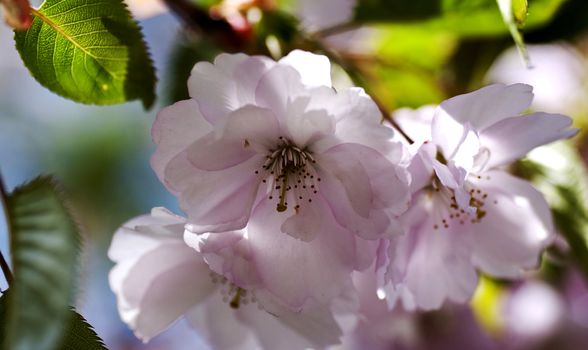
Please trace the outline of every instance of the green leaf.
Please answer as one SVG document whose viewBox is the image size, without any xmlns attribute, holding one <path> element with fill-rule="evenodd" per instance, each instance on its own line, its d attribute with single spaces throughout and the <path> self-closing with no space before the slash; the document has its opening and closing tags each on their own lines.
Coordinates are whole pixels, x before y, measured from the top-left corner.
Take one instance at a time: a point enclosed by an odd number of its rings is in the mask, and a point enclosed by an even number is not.
<svg viewBox="0 0 588 350">
<path fill-rule="evenodd" d="M 63 337 L 60 343 L 60 346 L 54 346 L 55 349 L 64 350 L 77 350 L 81 349 L 88 350 L 105 350 L 107 349 L 102 340 L 98 336 L 90 324 L 79 314 L 75 310 L 71 309 L 68 316 L 69 322 L 60 325 L 63 333 Z M 6 324 L 6 319 L 8 304 L 8 294 L 0 295 L 0 339 L 4 339 L 4 332 Z"/>
<path fill-rule="evenodd" d="M 86 350 L 105 350 L 107 349 L 103 342 L 96 333 L 91 325 L 85 320 L 83 316 L 78 313 L 74 310 L 70 310 L 69 321 L 66 327 L 62 328 L 63 336 L 60 346 L 56 349 L 63 350 L 77 350 L 81 349 Z"/>
<path fill-rule="evenodd" d="M 45 349 L 53 349 L 56 343 L 61 340 L 63 324 L 68 321 L 69 305 L 73 294 L 76 271 L 77 254 L 80 242 L 76 227 L 62 201 L 61 197 L 51 180 L 46 177 L 40 177 L 17 189 L 8 197 L 7 204 L 11 250 L 13 259 L 14 280 L 10 287 L 4 344 L 4 348 L 12 350 Z"/>
<path fill-rule="evenodd" d="M 153 104 L 155 97 L 155 72 L 139 27 L 132 19 L 122 0 L 46 0 L 39 10 L 33 10 L 33 24 L 27 31 L 15 33 L 16 46 L 23 61 L 32 74 L 43 86 L 62 96 L 82 103 L 104 105 L 115 104 L 138 99 L 142 100 L 144 107 L 148 108 Z"/>
</svg>

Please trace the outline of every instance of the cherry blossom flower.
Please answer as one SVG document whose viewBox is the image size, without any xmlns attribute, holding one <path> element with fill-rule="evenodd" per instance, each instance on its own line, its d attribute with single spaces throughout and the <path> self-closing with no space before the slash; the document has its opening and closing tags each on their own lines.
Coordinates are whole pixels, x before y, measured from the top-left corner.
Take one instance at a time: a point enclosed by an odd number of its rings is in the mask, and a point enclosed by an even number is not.
<svg viewBox="0 0 588 350">
<path fill-rule="evenodd" d="M 405 211 L 409 202 L 408 177 L 405 169 L 397 165 L 403 148 L 400 144 L 391 142 L 390 130 L 380 124 L 381 116 L 374 102 L 358 87 L 337 92 L 331 88 L 330 65 L 326 57 L 300 51 L 295 51 L 277 62 L 263 57 L 240 54 L 218 56 L 213 64 L 202 62 L 196 65 L 188 82 L 191 99 L 180 102 L 161 110 L 151 132 L 157 147 L 151 165 L 169 190 L 178 195 L 182 209 L 187 213 L 193 233 L 220 232 L 243 228 L 252 215 L 266 216 L 270 221 L 279 216 L 279 230 L 303 241 L 311 241 L 324 232 L 338 230 L 369 239 L 375 239 L 397 231 L 393 217 Z M 260 225 L 260 234 L 267 230 Z"/>
<path fill-rule="evenodd" d="M 322 348 L 339 342 L 341 331 L 328 306 L 317 307 L 306 313 L 295 313 L 282 306 L 263 290 L 246 289 L 227 278 L 232 276 L 219 274 L 205 262 L 204 256 L 185 244 L 183 238 L 185 219 L 174 215 L 162 208 L 154 208 L 150 215 L 144 215 L 131 220 L 115 233 L 108 255 L 116 264 L 109 276 L 111 288 L 117 296 L 118 306 L 121 317 L 133 330 L 137 336 L 145 342 L 163 331 L 182 316 L 216 349 L 240 349 L 261 348 L 274 349 L 307 348 L 311 347 Z M 233 232 L 221 237 L 235 237 L 239 232 Z M 254 271 L 248 271 L 247 276 L 254 276 Z M 239 282 L 251 283 L 242 278 Z"/>
<path fill-rule="evenodd" d="M 296 50 L 278 62 L 263 57 L 222 54 L 213 63 L 197 63 L 188 82 L 191 98 L 161 110 L 153 127 L 153 140 L 158 146 L 151 163 L 159 177 L 179 198 L 181 207 L 188 215 L 189 229 L 192 234 L 217 233 L 241 229 L 248 223 L 246 242 L 252 256 L 251 260 L 266 289 L 295 312 L 339 296 L 349 282 L 351 271 L 367 268 L 373 261 L 376 239 L 400 232 L 395 217 L 407 209 L 410 194 L 406 169 L 396 164 L 403 154 L 402 145 L 391 141 L 390 129 L 380 124 L 381 115 L 373 101 L 360 89 L 354 88 L 337 92 L 331 88 L 329 60 L 325 57 Z"/>
<path fill-rule="evenodd" d="M 404 121 L 410 113 L 405 110 L 399 116 L 399 124 L 406 126 L 406 132 L 416 129 L 417 139 L 425 140 L 417 150 L 410 166 L 415 194 L 413 204 L 401 220 L 406 227 L 407 234 L 384 244 L 388 245 L 389 261 L 381 264 L 387 267 L 385 279 L 390 304 L 400 300 L 406 308 L 438 309 L 446 299 L 456 302 L 464 302 L 470 298 L 477 284 L 477 269 L 494 276 L 504 278 L 518 278 L 525 270 L 537 267 L 539 254 L 555 238 L 550 210 L 543 196 L 528 183 L 505 172 L 501 167 L 523 156 L 533 148 L 557 140 L 572 137 L 578 130 L 570 128 L 571 118 L 562 115 L 542 113 L 519 116 L 521 112 L 528 108 L 533 98 L 531 86 L 520 84 L 508 85 L 496 84 L 445 101 L 432 112 L 431 108 L 424 108 L 416 112 L 419 116 L 409 124 Z"/>
</svg>

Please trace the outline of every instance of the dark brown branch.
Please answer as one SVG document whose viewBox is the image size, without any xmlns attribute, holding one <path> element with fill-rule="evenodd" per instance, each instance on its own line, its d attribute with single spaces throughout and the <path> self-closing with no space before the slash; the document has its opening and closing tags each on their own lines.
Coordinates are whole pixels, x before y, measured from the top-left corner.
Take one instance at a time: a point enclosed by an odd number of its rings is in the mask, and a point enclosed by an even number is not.
<svg viewBox="0 0 588 350">
<path fill-rule="evenodd" d="M 6 226 L 7 228 L 7 232 L 10 232 L 10 226 L 11 228 L 10 219 L 8 213 L 8 204 L 7 195 L 4 184 L 2 176 L 0 174 L 0 200 L 2 204 L 5 217 Z M 11 285 L 14 279 L 11 271 L 9 267 L 7 262 L 0 251 L 0 267 L 3 273 L 8 284 Z"/>
</svg>

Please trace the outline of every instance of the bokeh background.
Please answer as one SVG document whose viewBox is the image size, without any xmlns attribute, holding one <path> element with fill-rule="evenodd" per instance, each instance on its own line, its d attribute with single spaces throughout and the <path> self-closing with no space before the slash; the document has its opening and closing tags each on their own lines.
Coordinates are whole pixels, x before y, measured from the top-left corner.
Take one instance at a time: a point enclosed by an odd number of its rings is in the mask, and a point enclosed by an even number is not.
<svg viewBox="0 0 588 350">
<path fill-rule="evenodd" d="M 150 127 L 159 108 L 186 95 L 185 82 L 190 68 L 196 61 L 211 58 L 223 48 L 206 39 L 206 33 L 198 35 L 188 32 L 181 21 L 166 11 L 151 11 L 139 5 L 145 13 L 137 13 L 158 72 L 158 105 L 146 112 L 138 102 L 109 107 L 86 106 L 61 98 L 42 87 L 29 75 L 14 47 L 12 30 L 0 24 L 0 171 L 9 190 L 41 174 L 51 174 L 58 178 L 84 234 L 76 307 L 95 328 L 110 349 L 207 349 L 201 339 L 182 320 L 148 344 L 141 344 L 118 318 L 115 296 L 108 287 L 108 273 L 113 264 L 105 256 L 113 233 L 124 221 L 162 205 L 180 214 L 176 201 L 157 180 L 149 165 L 149 158 L 154 148 L 150 139 Z M 583 0 L 554 1 L 530 0 L 531 8 L 525 33 L 532 69 L 527 69 L 497 11 L 480 13 L 446 13 L 441 17 L 376 19 L 353 31 L 321 37 L 318 51 L 327 50 L 342 62 L 352 63 L 352 74 L 346 75 L 341 68 L 334 67 L 335 81 L 341 85 L 362 83 L 387 110 L 438 103 L 448 97 L 471 90 L 492 82 L 525 82 L 534 86 L 536 98 L 532 109 L 571 115 L 579 127 L 588 125 L 588 3 Z M 484 279 L 470 306 L 447 305 L 442 311 L 419 314 L 396 313 L 383 319 L 380 325 L 371 330 L 374 339 L 364 339 L 372 348 L 393 349 L 588 349 L 588 288 L 585 271 L 562 238 L 547 253 L 541 270 L 530 275 L 526 281 L 507 282 Z M 581 199 L 586 186 L 582 150 L 586 149 L 583 133 L 572 142 L 536 152 L 530 159 L 548 166 L 562 164 L 579 169 L 575 180 Z M 257 13 L 255 32 L 264 50 L 277 56 L 275 40 L 282 52 L 297 46 L 307 46 L 291 38 L 286 25 L 270 15 Z M 5 223 L 0 220 L 0 251 L 9 256 Z M 271 5 L 297 14 L 294 0 Z M 200 1 L 204 9 L 215 1 Z M 6 281 L 0 278 L 0 288 L 6 288 Z M 523 163 L 519 173 L 527 174 Z"/>
</svg>

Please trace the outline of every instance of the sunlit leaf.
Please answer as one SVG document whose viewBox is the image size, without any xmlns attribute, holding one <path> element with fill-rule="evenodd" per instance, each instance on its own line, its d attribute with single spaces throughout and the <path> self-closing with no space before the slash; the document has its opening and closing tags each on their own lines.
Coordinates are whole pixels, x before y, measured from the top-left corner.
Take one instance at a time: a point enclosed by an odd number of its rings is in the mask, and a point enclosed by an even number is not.
<svg viewBox="0 0 588 350">
<path fill-rule="evenodd" d="M 60 95 L 78 102 L 103 105 L 114 104 L 139 99 L 147 109 L 153 104 L 155 97 L 155 76 L 154 69 L 138 25 L 131 18 L 128 10 L 121 0 L 46 0 L 40 9 L 33 11 L 34 18 L 32 26 L 26 31 L 15 33 L 16 46 L 25 64 L 32 74 L 43 86 Z"/>
<path fill-rule="evenodd" d="M 14 279 L 10 287 L 4 342 L 4 349 L 17 350 L 33 349 L 37 350 L 50 349 L 61 339 L 63 324 L 68 321 L 69 307 L 73 293 L 79 238 L 76 227 L 63 203 L 59 193 L 49 178 L 41 177 L 17 189 L 8 197 L 7 206 Z"/>
</svg>

